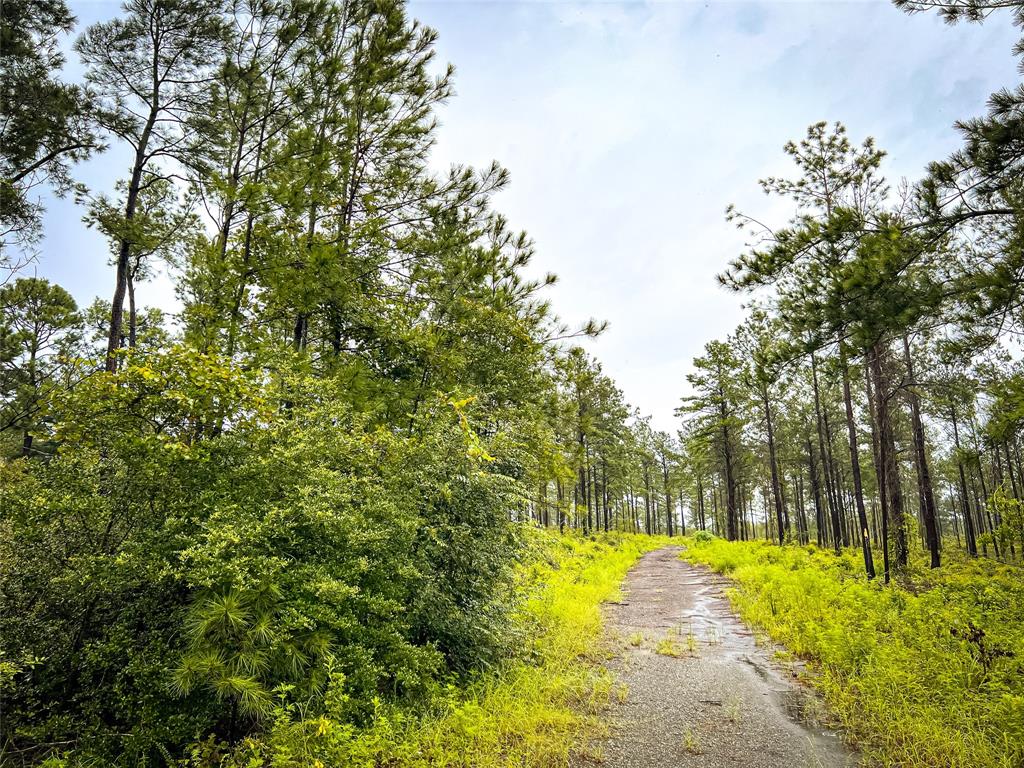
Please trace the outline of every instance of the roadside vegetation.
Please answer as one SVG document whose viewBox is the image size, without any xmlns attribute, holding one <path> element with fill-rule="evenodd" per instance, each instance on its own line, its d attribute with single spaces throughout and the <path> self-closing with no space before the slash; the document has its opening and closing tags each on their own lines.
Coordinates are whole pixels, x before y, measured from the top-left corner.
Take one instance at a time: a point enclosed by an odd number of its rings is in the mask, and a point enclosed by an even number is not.
<svg viewBox="0 0 1024 768">
<path fill-rule="evenodd" d="M 743 618 L 813 665 L 812 679 L 847 734 L 878 765 L 1003 768 L 1024 765 L 1024 587 L 1024 368 L 1020 353 L 1024 306 L 1020 130 L 1024 90 L 1012 82 L 990 96 L 987 113 L 955 123 L 962 140 L 959 150 L 928 165 L 916 182 L 886 178 L 886 153 L 871 136 L 852 137 L 841 122 L 817 122 L 783 145 L 786 167 L 757 183 L 771 202 L 758 210 L 727 209 L 727 216 L 749 239 L 717 276 L 722 286 L 748 298 L 745 317 L 732 334 L 708 342 L 694 362 L 678 414 L 685 420 L 679 438 L 686 465 L 684 491 L 695 529 L 687 557 L 733 577 L 732 599 Z M 1024 4 L 896 0 L 897 7 L 914 14 L 936 13 L 950 23 L 1024 25 Z"/>
<path fill-rule="evenodd" d="M 779 547 L 765 542 L 731 542 L 705 539 L 691 542 L 682 557 L 728 575 L 735 583 L 728 596 L 743 619 L 810 664 L 809 682 L 818 689 L 847 737 L 857 745 L 868 762 L 908 767 L 1007 768 L 1024 764 L 1024 681 L 1020 672 L 1024 649 L 1024 574 L 1021 567 L 951 556 L 941 569 L 929 570 L 923 556 L 914 559 L 904 579 L 886 586 L 865 577 L 858 550 L 846 549 L 839 555 L 812 545 Z"/>
<path fill-rule="evenodd" d="M 601 603 L 618 598 L 622 579 L 641 554 L 662 544 L 657 536 L 611 535 L 588 539 L 533 531 L 528 537 L 526 560 L 517 572 L 515 590 L 520 599 L 511 630 L 518 640 L 516 650 L 464 686 L 440 686 L 416 709 L 379 705 L 367 728 L 357 728 L 347 723 L 343 712 L 326 711 L 308 718 L 294 708 L 277 708 L 271 729 L 262 738 L 250 738 L 228 750 L 215 746 L 221 766 L 273 765 L 279 767 L 396 765 L 414 768 L 495 768 L 509 765 L 566 766 L 571 750 L 586 752 L 589 740 L 603 731 L 598 715 L 614 694 L 614 679 L 599 666 L 606 652 L 601 640 L 602 626 Z M 213 752 L 200 744 L 185 765 L 206 766 Z"/>
<path fill-rule="evenodd" d="M 616 693 L 613 677 L 600 666 L 608 650 L 602 640 L 601 603 L 617 598 L 624 575 L 642 554 L 665 543 L 663 538 L 619 533 L 586 538 L 530 530 L 524 543 L 524 558 L 513 578 L 512 620 L 505 631 L 513 641 L 502 656 L 467 678 L 439 680 L 414 702 L 371 698 L 371 712 L 360 724 L 352 719 L 353 699 L 344 692 L 342 675 L 328 681 L 321 699 L 295 700 L 288 685 L 274 690 L 261 731 L 231 741 L 211 736 L 192 744 L 181 758 L 168 758 L 168 763 L 182 768 L 248 768 L 266 765 L 278 768 L 405 766 L 412 768 L 488 768 L 508 765 L 565 766 L 571 751 L 586 752 L 591 738 L 604 732 L 598 715 Z M 126 754 L 107 763 L 97 752 L 78 749 L 62 752 L 55 749 L 44 763 L 48 768 L 120 764 L 135 757 Z"/>
<path fill-rule="evenodd" d="M 554 610 L 529 601 L 522 579 L 542 550 L 531 530 L 541 526 L 572 535 L 673 529 L 679 466 L 666 434 L 656 434 L 575 339 L 598 335 L 602 322 L 562 323 L 544 293 L 557 278 L 532 271 L 535 245 L 493 207 L 509 176 L 499 165 L 434 167 L 438 109 L 453 96 L 453 70 L 435 59 L 436 32 L 413 19 L 402 0 L 128 0 L 82 29 L 64 0 L 3 3 L 0 162 L 0 764 L 13 766 L 360 765 L 372 760 L 425 764 L 522 758 L 542 762 L 567 749 L 587 676 L 569 663 L 597 636 L 596 603 L 556 577 L 594 554 L 551 548 Z M 108 242 L 108 253 L 68 253 L 84 271 L 109 271 L 110 293 L 95 301 L 34 274 L 39 244 L 74 225 L 44 216 L 44 191 L 74 194 L 82 218 Z M 75 178 L 78 162 L 109 150 L 122 178 L 107 189 L 89 189 Z M 629 563 L 612 559 L 582 579 L 601 595 Z M 158 274 L 170 279 L 177 301 L 152 288 Z M 81 82 L 65 81 L 64 59 L 75 60 Z"/>
</svg>

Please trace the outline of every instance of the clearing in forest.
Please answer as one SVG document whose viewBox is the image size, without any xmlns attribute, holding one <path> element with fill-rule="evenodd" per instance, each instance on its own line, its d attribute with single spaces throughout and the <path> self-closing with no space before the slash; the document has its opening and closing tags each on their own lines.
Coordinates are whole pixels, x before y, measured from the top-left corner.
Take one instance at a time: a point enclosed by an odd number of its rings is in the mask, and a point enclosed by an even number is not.
<svg viewBox="0 0 1024 768">
<path fill-rule="evenodd" d="M 673 768 L 686 765 L 739 768 L 800 768 L 804 766 L 853 766 L 857 761 L 838 736 L 818 720 L 819 701 L 794 679 L 796 671 L 780 666 L 733 613 L 722 591 L 727 579 L 679 559 L 680 548 L 669 547 L 646 554 L 626 577 L 622 601 L 608 606 L 609 635 L 621 649 L 612 664 L 624 688 L 610 714 L 610 734 L 595 750 L 606 768 Z"/>
</svg>

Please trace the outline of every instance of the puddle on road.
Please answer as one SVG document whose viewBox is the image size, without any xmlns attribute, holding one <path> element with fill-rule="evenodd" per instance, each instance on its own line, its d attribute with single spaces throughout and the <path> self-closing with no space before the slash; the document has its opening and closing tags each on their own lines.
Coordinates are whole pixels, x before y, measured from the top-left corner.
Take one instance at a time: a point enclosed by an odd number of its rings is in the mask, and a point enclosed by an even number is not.
<svg viewBox="0 0 1024 768">
<path fill-rule="evenodd" d="M 630 748 L 650 757 L 646 766 L 678 766 L 678 754 L 662 750 L 659 738 L 646 738 L 646 718 L 661 718 L 667 708 L 678 718 L 690 718 L 707 728 L 708 749 L 723 759 L 716 764 L 733 765 L 736 746 L 732 739 L 753 721 L 779 735 L 776 741 L 761 744 L 757 765 L 784 765 L 790 768 L 856 766 L 856 755 L 847 750 L 838 734 L 828 728 L 822 704 L 813 691 L 795 680 L 802 666 L 797 662 L 780 665 L 774 655 L 778 647 L 760 639 L 735 616 L 723 590 L 731 585 L 728 579 L 682 561 L 676 548 L 646 554 L 640 565 L 631 572 L 622 601 L 609 607 L 612 625 L 618 631 L 624 652 L 617 660 L 620 669 L 640 682 L 646 702 L 624 717 L 641 718 L 631 731 Z M 668 704 L 659 688 L 674 681 L 688 691 L 687 704 Z M 635 760 L 615 762 L 614 758 L 608 765 L 639 765 Z M 685 665 L 668 671 L 663 664 Z"/>
<path fill-rule="evenodd" d="M 683 583 L 692 589 L 693 601 L 687 614 L 681 617 L 681 634 L 690 633 L 716 656 L 730 663 L 742 663 L 752 670 L 764 685 L 774 707 L 802 729 L 813 745 L 815 753 L 826 761 L 824 765 L 853 765 L 852 759 L 837 732 L 828 727 L 824 707 L 815 693 L 794 680 L 795 672 L 787 672 L 774 663 L 770 655 L 775 647 L 761 648 L 755 641 L 754 635 L 734 614 L 722 588 L 729 585 L 723 577 L 694 569 Z"/>
</svg>

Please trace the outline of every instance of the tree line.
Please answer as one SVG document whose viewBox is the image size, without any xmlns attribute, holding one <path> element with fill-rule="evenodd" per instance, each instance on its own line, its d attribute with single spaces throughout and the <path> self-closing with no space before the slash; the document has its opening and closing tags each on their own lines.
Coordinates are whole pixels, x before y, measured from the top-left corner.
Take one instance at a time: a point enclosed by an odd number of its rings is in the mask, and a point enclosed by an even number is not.
<svg viewBox="0 0 1024 768">
<path fill-rule="evenodd" d="M 793 165 L 792 175 L 760 180 L 763 192 L 788 204 L 791 218 L 782 226 L 769 225 L 753 214 L 730 207 L 726 217 L 748 234 L 749 244 L 718 277 L 723 286 L 749 297 L 745 321 L 727 339 L 708 343 L 688 379 L 693 392 L 679 409 L 685 423 L 681 438 L 688 465 L 688 502 L 697 520 L 731 539 L 764 538 L 861 550 L 867 576 L 903 574 L 914 552 L 923 551 L 931 567 L 939 567 L 945 550 L 1016 561 L 1023 546 L 1021 432 L 1024 416 L 1024 372 L 1019 355 L 1024 277 L 1020 235 L 1020 108 L 1024 90 L 993 93 L 987 116 L 958 122 L 964 147 L 948 159 L 932 163 L 920 183 L 892 188 L 880 171 L 884 153 L 871 139 L 853 142 L 842 124 L 817 123 L 783 148 Z M 896 2 L 911 13 L 937 8 L 947 21 L 981 21 L 1006 4 Z M 1023 21 L 1019 4 L 1013 4 L 1017 26 Z"/>
</svg>

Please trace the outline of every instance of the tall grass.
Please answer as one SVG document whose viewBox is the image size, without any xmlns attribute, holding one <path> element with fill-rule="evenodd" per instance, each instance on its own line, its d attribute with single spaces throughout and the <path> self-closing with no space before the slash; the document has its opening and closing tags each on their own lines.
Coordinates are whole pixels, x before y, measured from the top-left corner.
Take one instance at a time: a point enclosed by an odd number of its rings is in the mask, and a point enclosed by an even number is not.
<svg viewBox="0 0 1024 768">
<path fill-rule="evenodd" d="M 500 766 L 566 766 L 570 751 L 601 730 L 597 714 L 607 704 L 614 684 L 609 674 L 600 671 L 602 622 L 601 603 L 617 598 L 624 575 L 643 553 L 663 544 L 660 538 L 612 534 L 587 540 L 538 532 L 531 535 L 530 552 L 520 572 L 519 587 L 525 594 L 515 622 L 526 649 L 501 667 L 481 674 L 473 684 L 437 692 L 428 711 L 411 712 L 381 707 L 370 727 L 359 729 L 323 714 L 312 718 L 297 710 L 280 710 L 276 725 L 263 737 L 240 744 L 229 754 L 219 754 L 213 745 L 198 745 L 192 764 L 285 768 L 334 768 L 384 766 L 416 768 L 496 768 Z"/>
<path fill-rule="evenodd" d="M 1021 768 L 1024 760 L 1024 570 L 987 561 L 955 562 L 935 571 L 915 570 L 905 584 L 884 586 L 863 577 L 858 553 L 834 554 L 811 547 L 779 547 L 762 542 L 730 543 L 723 541 L 691 542 L 683 557 L 729 575 L 736 582 L 729 597 L 745 621 L 763 629 L 793 653 L 812 662 L 812 679 L 849 737 L 861 748 L 867 760 L 888 766 L 960 768 Z"/>
</svg>

